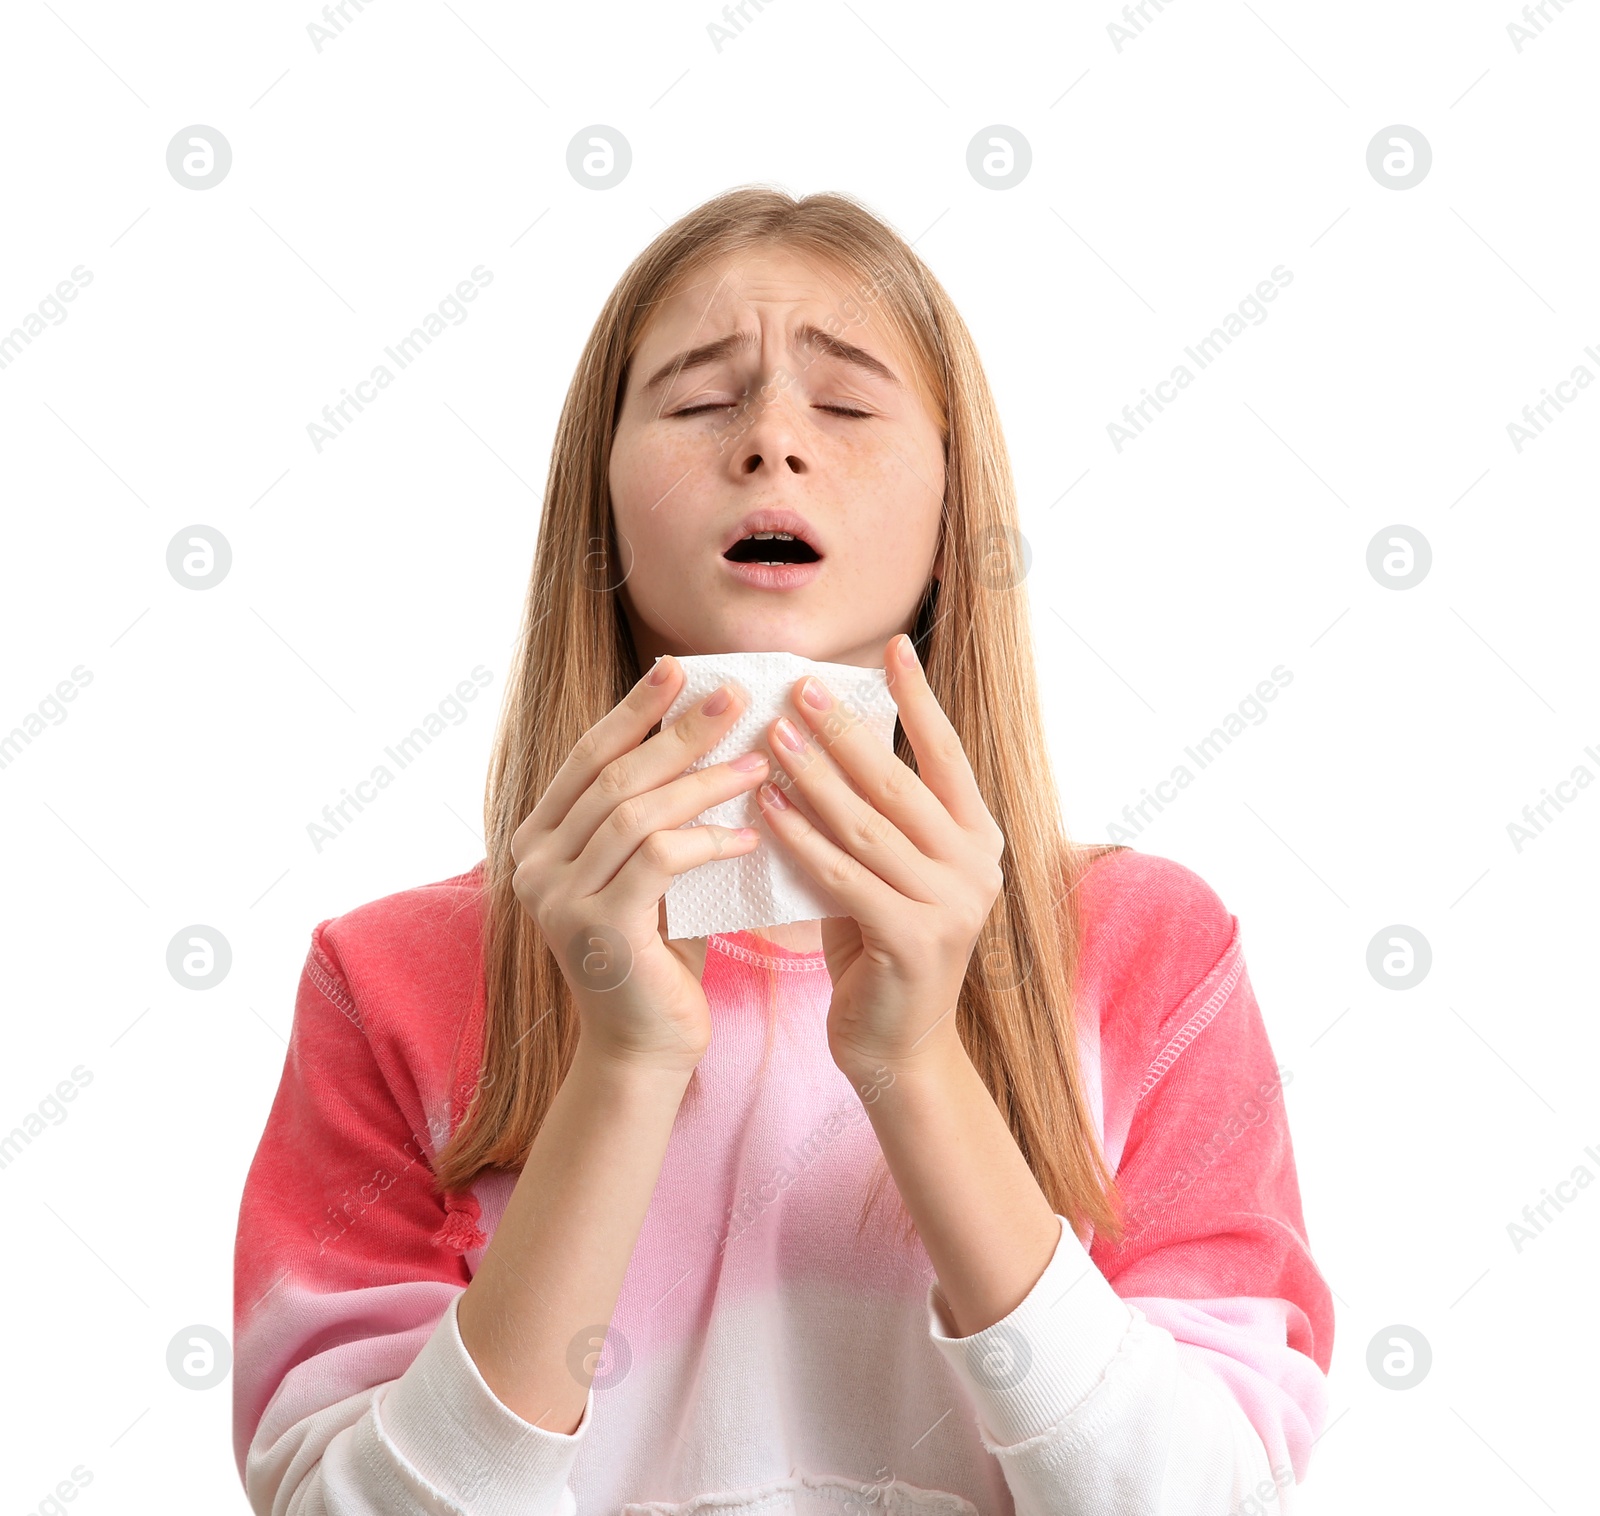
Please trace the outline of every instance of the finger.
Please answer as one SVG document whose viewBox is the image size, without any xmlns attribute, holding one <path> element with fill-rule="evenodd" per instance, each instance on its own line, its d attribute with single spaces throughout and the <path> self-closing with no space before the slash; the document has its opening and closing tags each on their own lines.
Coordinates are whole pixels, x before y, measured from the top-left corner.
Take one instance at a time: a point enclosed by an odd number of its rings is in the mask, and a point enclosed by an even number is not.
<svg viewBox="0 0 1600 1516">
<path fill-rule="evenodd" d="M 662 898 L 676 876 L 716 859 L 747 854 L 760 844 L 759 833 L 753 828 L 743 830 L 707 824 L 653 832 L 643 840 L 603 893 L 608 906 L 608 919 L 623 919 L 627 914 L 643 911 Z"/>
<path fill-rule="evenodd" d="M 673 702 L 685 679 L 677 660 L 666 654 L 637 682 L 623 699 L 585 733 L 547 786 L 531 813 L 521 821 L 512 838 L 513 856 L 519 860 L 534 834 L 556 831 L 576 801 L 607 763 L 639 746 Z"/>
<path fill-rule="evenodd" d="M 797 682 L 791 703 L 801 715 L 812 738 L 831 757 L 865 799 L 922 852 L 933 857 L 953 856 L 960 842 L 957 826 L 944 805 L 910 768 L 871 731 L 852 702 L 836 697 L 823 681 L 812 675 Z"/>
<path fill-rule="evenodd" d="M 689 774 L 616 804 L 566 871 L 566 886 L 579 896 L 590 896 L 605 888 L 651 834 L 680 827 L 707 810 L 754 788 L 767 777 L 772 766 L 765 753 L 755 752 Z"/>
<path fill-rule="evenodd" d="M 865 864 L 835 844 L 805 817 L 773 781 L 756 791 L 762 815 L 782 845 L 788 848 L 802 868 L 829 891 L 849 915 L 861 922 L 888 919 L 888 913 L 901 894 Z"/>
<path fill-rule="evenodd" d="M 958 824 L 967 830 L 983 831 L 993 823 L 958 733 L 934 695 L 909 637 L 901 634 L 891 639 L 885 654 L 885 674 L 904 729 L 917 760 L 919 776 Z"/>
<path fill-rule="evenodd" d="M 677 778 L 722 739 L 738 719 L 746 702 L 741 691 L 726 681 L 653 737 L 611 758 L 594 775 L 553 830 L 557 856 L 568 861 L 578 857 L 601 824 L 625 801 Z"/>
<path fill-rule="evenodd" d="M 832 846 L 859 861 L 899 893 L 928 904 L 941 898 L 934 880 L 935 865 L 885 816 L 850 787 L 843 775 L 808 738 L 803 737 L 786 719 L 774 723 L 771 745 L 788 783 L 781 785 L 783 796 L 793 802 L 798 794 L 806 804 L 794 807 L 809 827 Z M 796 737 L 805 744 L 803 751 L 795 751 L 790 742 Z M 820 830 L 809 821 L 812 814 L 821 822 Z"/>
</svg>

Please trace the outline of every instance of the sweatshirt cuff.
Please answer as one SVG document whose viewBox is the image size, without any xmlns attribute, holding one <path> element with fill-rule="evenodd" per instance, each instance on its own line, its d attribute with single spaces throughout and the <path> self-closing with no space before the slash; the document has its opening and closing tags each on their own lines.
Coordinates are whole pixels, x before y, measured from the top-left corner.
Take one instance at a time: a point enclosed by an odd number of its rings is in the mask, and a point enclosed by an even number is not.
<svg viewBox="0 0 1600 1516">
<path fill-rule="evenodd" d="M 494 1395 L 465 1346 L 456 1321 L 460 1292 L 451 1301 L 433 1333 L 406 1371 L 375 1398 L 374 1409 L 379 1436 L 425 1481 L 476 1516 L 523 1516 L 529 1511 L 562 1509 L 566 1481 L 593 1416 L 594 1394 L 590 1387 L 580 1421 L 572 1433 L 561 1434 L 527 1423 Z"/>
<path fill-rule="evenodd" d="M 946 1335 L 935 1293 L 937 1282 L 929 1287 L 927 1298 L 929 1337 L 969 1392 L 990 1441 L 1003 1448 L 1037 1436 L 1068 1417 L 1099 1383 L 1136 1317 L 1093 1263 L 1065 1218 L 1058 1215 L 1062 1232 L 1053 1256 L 1031 1291 L 1008 1316 L 972 1336 L 957 1338 Z"/>
</svg>

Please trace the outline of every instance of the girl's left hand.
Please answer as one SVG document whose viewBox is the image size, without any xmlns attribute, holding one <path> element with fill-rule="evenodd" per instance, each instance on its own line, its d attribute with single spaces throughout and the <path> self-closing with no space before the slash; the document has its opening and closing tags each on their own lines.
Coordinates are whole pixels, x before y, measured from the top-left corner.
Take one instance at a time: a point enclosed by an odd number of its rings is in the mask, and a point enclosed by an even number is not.
<svg viewBox="0 0 1600 1516">
<path fill-rule="evenodd" d="M 757 793 L 772 834 L 850 914 L 821 920 L 823 944 L 833 986 L 827 1036 L 834 1061 L 852 1078 L 867 1069 L 906 1067 L 956 1039 L 954 1011 L 975 942 L 1003 886 L 1004 835 L 985 805 L 958 735 L 932 693 L 908 636 L 899 635 L 885 647 L 885 673 L 920 772 L 913 771 L 868 730 L 852 709 L 810 676 L 796 684 L 793 699 L 810 731 L 800 734 L 783 718 L 770 727 L 767 738 L 785 772 Z M 828 839 L 782 792 L 796 789 L 843 847 Z M 844 780 L 841 768 L 862 791 L 857 795 Z M 784 728 L 797 737 L 801 751 L 788 742 Z"/>
</svg>

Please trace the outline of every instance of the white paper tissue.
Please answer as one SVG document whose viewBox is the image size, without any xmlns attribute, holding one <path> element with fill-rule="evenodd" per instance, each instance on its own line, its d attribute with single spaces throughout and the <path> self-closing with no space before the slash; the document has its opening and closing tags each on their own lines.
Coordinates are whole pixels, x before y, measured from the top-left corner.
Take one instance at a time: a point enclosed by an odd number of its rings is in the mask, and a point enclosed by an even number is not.
<svg viewBox="0 0 1600 1516">
<path fill-rule="evenodd" d="M 685 825 L 753 826 L 762 838 L 753 851 L 708 862 L 676 877 L 665 893 L 668 938 L 680 939 L 848 914 L 831 893 L 815 882 L 766 824 L 754 788 L 707 810 Z M 892 752 L 897 709 L 882 669 L 815 661 L 779 650 L 678 657 L 686 682 L 662 720 L 667 727 L 725 680 L 735 681 L 749 701 L 726 737 L 684 771 L 693 772 L 752 750 L 766 750 L 771 760 L 768 778 L 776 782 L 785 774 L 765 734 L 778 715 L 787 715 L 803 734 L 812 735 L 790 697 L 796 682 L 809 673 L 822 681 L 841 704 L 847 703 L 872 735 Z M 815 821 L 815 813 L 789 783 L 781 792 Z"/>
</svg>

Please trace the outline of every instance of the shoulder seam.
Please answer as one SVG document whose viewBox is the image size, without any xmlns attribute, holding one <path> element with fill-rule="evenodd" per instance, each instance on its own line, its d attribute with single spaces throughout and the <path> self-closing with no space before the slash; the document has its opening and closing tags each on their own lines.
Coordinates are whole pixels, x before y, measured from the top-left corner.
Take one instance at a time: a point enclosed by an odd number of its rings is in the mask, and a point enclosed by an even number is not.
<svg viewBox="0 0 1600 1516">
<path fill-rule="evenodd" d="M 331 1003 L 365 1035 L 366 1030 L 359 1011 L 336 965 L 328 958 L 321 945 L 321 932 L 328 923 L 322 923 L 314 930 L 305 968 L 307 976 Z"/>
<path fill-rule="evenodd" d="M 1221 977 L 1203 1001 L 1173 1036 L 1147 1069 L 1135 1098 L 1135 1107 L 1156 1086 L 1185 1050 L 1211 1022 L 1232 994 L 1245 969 L 1245 963 L 1241 948 L 1241 934 L 1236 927 L 1228 946 L 1206 977 L 1186 998 L 1190 998 L 1220 973 Z"/>
</svg>

